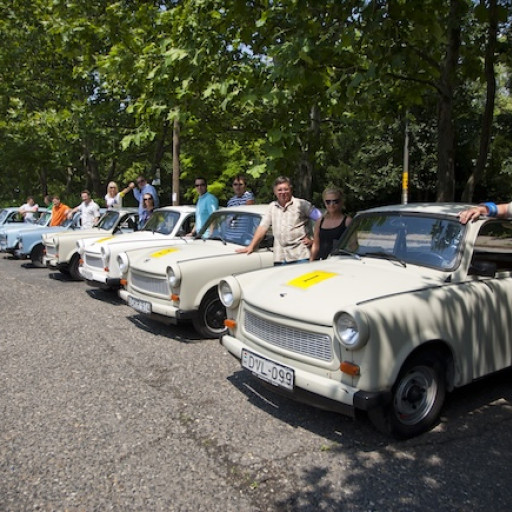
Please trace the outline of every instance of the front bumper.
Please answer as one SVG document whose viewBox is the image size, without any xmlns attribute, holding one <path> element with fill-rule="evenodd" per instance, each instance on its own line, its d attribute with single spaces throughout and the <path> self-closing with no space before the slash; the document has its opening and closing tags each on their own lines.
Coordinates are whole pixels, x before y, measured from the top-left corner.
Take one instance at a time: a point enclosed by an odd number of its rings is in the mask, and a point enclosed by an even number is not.
<svg viewBox="0 0 512 512">
<path fill-rule="evenodd" d="M 59 266 L 59 261 L 57 258 L 45 256 L 44 254 L 43 259 L 43 265 L 45 265 L 50 268 L 58 268 Z"/>
<path fill-rule="evenodd" d="M 146 298 L 141 299 L 151 303 L 151 316 L 164 321 L 172 323 L 177 323 L 178 321 L 191 320 L 197 316 L 198 312 L 195 310 L 184 311 L 174 306 L 170 303 L 165 305 L 157 302 L 148 301 Z M 126 289 L 119 289 L 119 297 L 123 300 L 128 303 L 131 295 Z M 132 296 L 137 299 L 139 297 Z"/>
<path fill-rule="evenodd" d="M 366 392 L 322 376 L 298 368 L 292 367 L 295 375 L 294 390 L 290 392 L 261 380 L 264 385 L 282 395 L 288 396 L 296 400 L 319 408 L 341 413 L 353 417 L 357 409 L 366 411 L 389 403 L 392 394 L 388 392 Z M 242 348 L 258 354 L 256 350 L 229 334 L 225 334 L 221 337 L 220 341 L 230 354 L 240 361 L 242 356 Z M 259 354 L 263 357 L 269 357 L 263 354 Z M 275 361 L 284 364 L 289 365 L 280 361 Z"/>
</svg>

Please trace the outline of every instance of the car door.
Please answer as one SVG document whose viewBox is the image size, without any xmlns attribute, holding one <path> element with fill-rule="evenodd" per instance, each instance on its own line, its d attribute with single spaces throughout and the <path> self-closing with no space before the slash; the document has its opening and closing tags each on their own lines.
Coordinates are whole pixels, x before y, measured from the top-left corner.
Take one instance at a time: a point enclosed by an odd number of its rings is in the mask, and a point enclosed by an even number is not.
<svg viewBox="0 0 512 512">
<path fill-rule="evenodd" d="M 474 303 L 474 311 L 477 316 L 479 330 L 478 336 L 473 341 L 473 351 L 474 377 L 479 377 L 491 372 L 504 368 L 512 364 L 512 306 L 512 222 L 503 220 L 492 220 L 482 225 L 475 242 L 473 257 L 473 264 L 478 261 L 497 266 L 494 277 L 478 277 L 473 281 Z"/>
</svg>

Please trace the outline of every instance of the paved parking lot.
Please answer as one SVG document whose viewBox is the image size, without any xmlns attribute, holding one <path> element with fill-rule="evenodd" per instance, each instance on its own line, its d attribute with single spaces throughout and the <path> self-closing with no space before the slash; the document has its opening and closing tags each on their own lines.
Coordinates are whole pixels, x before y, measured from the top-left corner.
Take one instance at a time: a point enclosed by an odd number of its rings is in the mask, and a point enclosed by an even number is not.
<svg viewBox="0 0 512 512">
<path fill-rule="evenodd" d="M 0 257 L 0 511 L 50 510 L 281 511 L 440 511 L 511 510 L 512 504 L 510 461 L 512 454 L 512 371 L 507 371 L 456 392 L 448 401 L 439 426 L 423 436 L 400 443 L 378 434 L 366 419 L 355 420 L 301 405 L 276 396 L 240 370 L 239 364 L 214 340 L 200 340 L 190 327 L 168 327 L 149 321 L 119 301 L 115 294 L 97 290 L 48 270 L 32 268 L 29 263 Z"/>
</svg>

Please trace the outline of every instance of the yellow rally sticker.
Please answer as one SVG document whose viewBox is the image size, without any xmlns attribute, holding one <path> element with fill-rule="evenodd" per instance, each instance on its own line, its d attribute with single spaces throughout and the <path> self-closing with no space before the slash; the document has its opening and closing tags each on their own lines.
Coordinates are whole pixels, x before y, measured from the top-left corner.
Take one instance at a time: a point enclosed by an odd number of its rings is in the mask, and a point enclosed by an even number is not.
<svg viewBox="0 0 512 512">
<path fill-rule="evenodd" d="M 170 253 L 177 251 L 179 250 L 176 248 L 166 248 L 168 249 L 164 249 L 151 254 L 151 257 L 154 258 L 158 258 Z"/>
<path fill-rule="evenodd" d="M 96 243 L 102 243 L 106 241 L 110 240 L 114 238 L 115 237 L 112 236 L 103 238 L 97 240 Z"/>
<path fill-rule="evenodd" d="M 303 275 L 288 282 L 287 285 L 296 287 L 306 289 L 319 283 L 327 279 L 329 279 L 338 275 L 337 273 L 328 272 L 320 271 L 315 271 Z"/>
</svg>

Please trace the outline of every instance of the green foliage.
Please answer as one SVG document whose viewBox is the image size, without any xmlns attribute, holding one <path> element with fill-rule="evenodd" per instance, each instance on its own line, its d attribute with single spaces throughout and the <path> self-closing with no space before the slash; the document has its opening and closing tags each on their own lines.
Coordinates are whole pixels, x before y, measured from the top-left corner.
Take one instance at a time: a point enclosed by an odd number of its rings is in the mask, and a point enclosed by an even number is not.
<svg viewBox="0 0 512 512">
<path fill-rule="evenodd" d="M 489 18 L 487 4 L 465 0 L 386 1 L 288 0 L 269 2 L 203 0 L 129 1 L 14 0 L 0 5 L 0 200 L 17 201 L 30 194 L 57 192 L 73 199 L 85 185 L 101 198 L 110 179 L 125 185 L 141 172 L 151 178 L 160 168 L 163 203 L 172 195 L 172 122 L 179 120 L 181 202 L 194 201 L 193 178 L 203 174 L 223 204 L 231 193 L 231 177 L 244 173 L 260 202 L 272 199 L 271 183 L 278 173 L 292 176 L 301 192 L 319 204 L 322 189 L 329 181 L 343 187 L 351 213 L 371 205 L 400 201 L 405 123 L 407 117 L 410 140 L 410 201 L 436 198 L 437 142 L 440 137 L 437 113 L 439 99 L 446 92 L 442 72 L 447 48 L 450 4 L 458 6 L 462 45 L 456 70 L 453 121 L 456 132 L 455 165 L 456 190 L 460 193 L 478 155 L 485 86 L 483 61 Z M 510 4 L 504 0 L 498 6 L 501 32 L 497 52 L 499 86 L 491 150 L 485 175 L 475 191 L 481 197 L 510 197 L 511 150 L 510 55 Z"/>
</svg>

